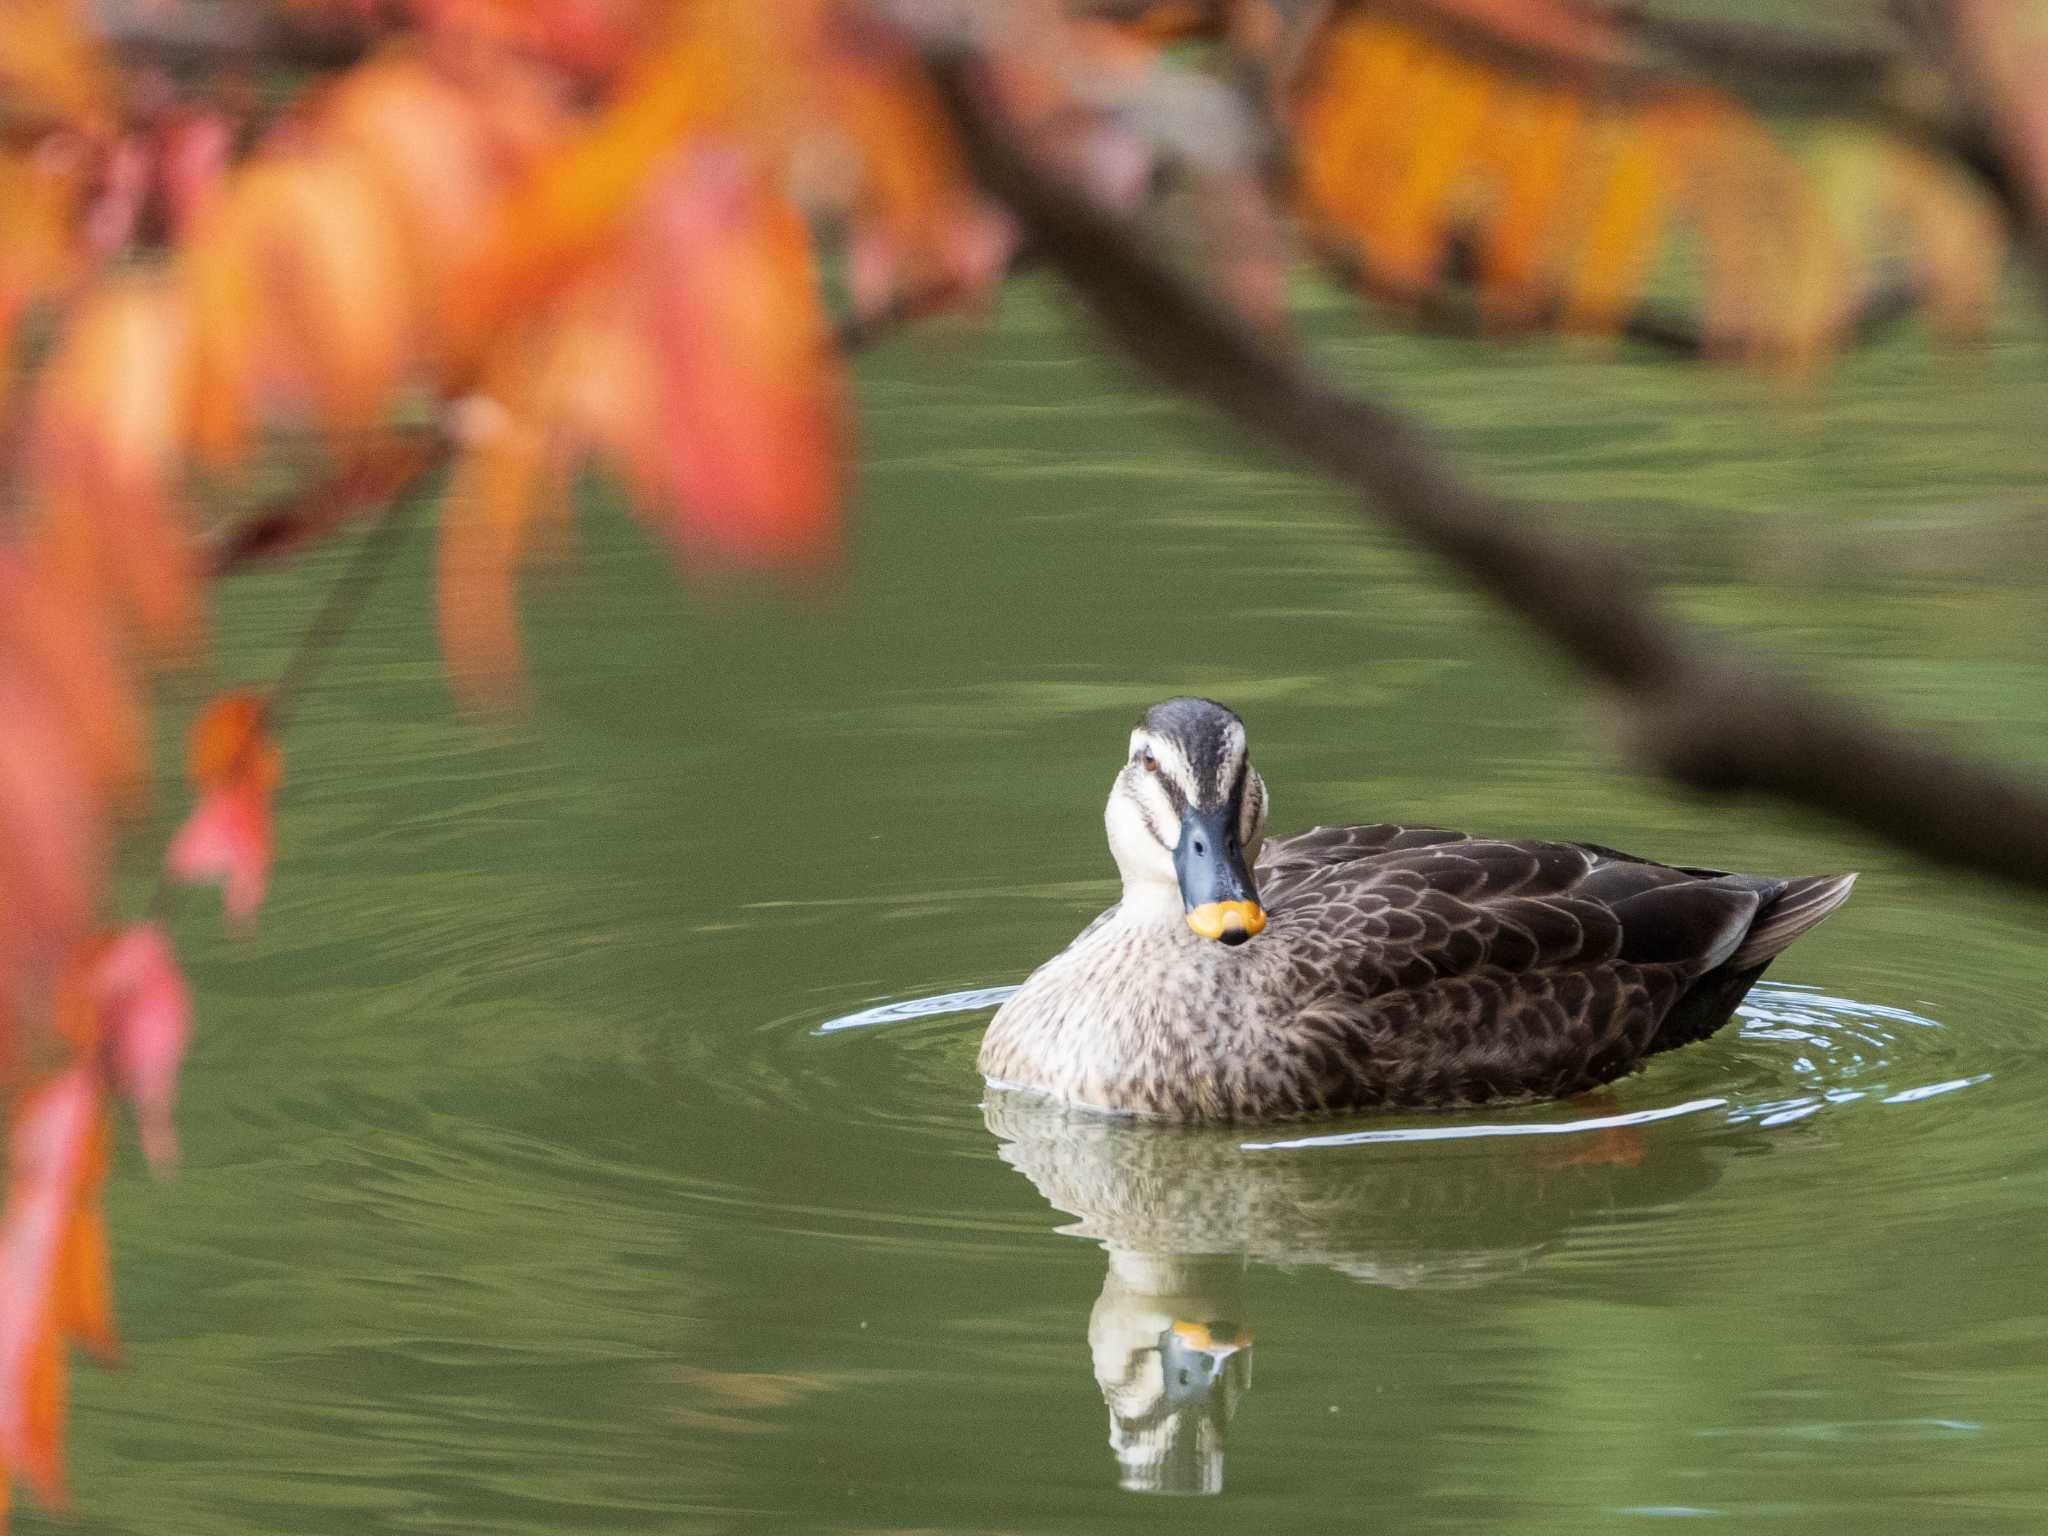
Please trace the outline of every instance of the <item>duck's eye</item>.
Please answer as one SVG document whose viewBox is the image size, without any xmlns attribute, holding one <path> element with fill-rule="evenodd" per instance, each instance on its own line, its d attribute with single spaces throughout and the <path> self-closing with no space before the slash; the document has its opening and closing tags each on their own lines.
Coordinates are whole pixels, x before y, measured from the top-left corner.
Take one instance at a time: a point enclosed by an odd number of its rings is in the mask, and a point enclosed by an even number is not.
<svg viewBox="0 0 2048 1536">
<path fill-rule="evenodd" d="M 1148 748 L 1142 751 L 1140 760 L 1145 770 L 1151 773 L 1157 773 L 1159 768 L 1158 762 L 1152 750 Z"/>
</svg>

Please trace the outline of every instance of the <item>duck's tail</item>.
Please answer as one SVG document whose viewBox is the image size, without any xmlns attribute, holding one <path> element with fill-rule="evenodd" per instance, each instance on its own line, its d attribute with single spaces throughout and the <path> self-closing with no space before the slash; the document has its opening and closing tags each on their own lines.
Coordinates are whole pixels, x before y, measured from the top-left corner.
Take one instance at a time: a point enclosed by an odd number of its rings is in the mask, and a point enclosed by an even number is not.
<svg viewBox="0 0 2048 1536">
<path fill-rule="evenodd" d="M 1697 979 L 1671 1008 L 1648 1050 L 1653 1053 L 1705 1038 L 1721 1027 L 1773 959 L 1847 900 L 1857 876 L 1852 873 L 1834 876 L 1805 877 L 1782 881 L 1740 876 L 1722 877 L 1756 891 L 1761 899 L 1755 919 L 1725 959 Z"/>
<path fill-rule="evenodd" d="M 1786 881 L 1774 900 L 1767 897 L 1742 941 L 1723 964 L 1730 973 L 1762 968 L 1802 935 L 1809 931 L 1847 900 L 1858 877 L 1854 872 L 1841 875 L 1798 878 Z"/>
</svg>

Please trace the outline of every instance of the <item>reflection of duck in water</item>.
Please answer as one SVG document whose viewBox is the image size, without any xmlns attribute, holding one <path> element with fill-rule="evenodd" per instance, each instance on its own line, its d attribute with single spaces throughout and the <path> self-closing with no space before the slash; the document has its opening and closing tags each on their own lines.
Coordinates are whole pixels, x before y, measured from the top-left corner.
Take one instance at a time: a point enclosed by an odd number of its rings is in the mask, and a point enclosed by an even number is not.
<svg viewBox="0 0 2048 1536">
<path fill-rule="evenodd" d="M 1110 1415 L 1110 1442 L 1120 1464 L 1120 1486 L 1132 1492 L 1213 1494 L 1222 1491 L 1226 1430 L 1251 1377 L 1252 1337 L 1237 1320 L 1243 1316 L 1244 1265 L 1233 1259 L 1163 1257 L 1113 1247 L 1102 1291 L 1089 1317 L 1088 1337 L 1095 1375 Z"/>
<path fill-rule="evenodd" d="M 1105 811 L 1109 841 L 1123 880 L 1122 900 L 1027 980 L 989 1025 L 979 1062 L 987 1078 L 1084 1104 L 1175 1119 L 1266 1119 L 1380 1105 L 1442 1105 L 1570 1095 L 1622 1076 L 1650 1055 L 1713 1034 L 1776 955 L 1847 899 L 1854 876 L 1778 879 L 1661 865 L 1591 844 L 1487 840 L 1435 828 L 1329 827 L 1264 844 L 1267 801 L 1237 716 L 1209 700 L 1174 699 L 1153 708 L 1135 730 Z"/>
<path fill-rule="evenodd" d="M 1692 1137 L 1666 1135 L 1648 1141 L 1573 1134 L 1535 1147 L 1527 1138 L 1363 1147 L 1252 1150 L 1223 1130 L 1112 1119 L 1032 1095 L 997 1092 L 983 1107 L 1003 1160 L 1023 1173 L 1054 1208 L 1078 1218 L 1060 1231 L 1100 1241 L 1108 1253 L 1108 1272 L 1087 1329 L 1124 1488 L 1154 1492 L 1217 1492 L 1222 1486 L 1226 1430 L 1252 1374 L 1245 1264 L 1322 1265 L 1374 1285 L 1411 1289 L 1471 1288 L 1517 1270 L 1575 1231 L 1617 1223 L 1711 1185 L 1720 1170 Z"/>
</svg>

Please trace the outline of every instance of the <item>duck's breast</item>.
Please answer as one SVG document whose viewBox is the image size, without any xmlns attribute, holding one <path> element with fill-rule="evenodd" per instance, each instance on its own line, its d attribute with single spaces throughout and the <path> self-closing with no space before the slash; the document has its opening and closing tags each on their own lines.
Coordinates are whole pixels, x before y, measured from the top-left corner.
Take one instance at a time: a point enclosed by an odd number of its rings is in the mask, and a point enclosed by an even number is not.
<svg viewBox="0 0 2048 1536">
<path fill-rule="evenodd" d="M 1261 939 L 1235 948 L 1200 938 L 1180 925 L 1126 923 L 1113 918 L 1096 926 L 1034 973 L 992 1019 L 978 1061 L 983 1075 L 999 1085 L 1032 1089 L 1102 1109 L 1186 1118 L 1232 1114 L 1247 1071 L 1265 1052 L 1285 1005 L 1278 986 L 1287 969 L 1277 947 Z"/>
</svg>

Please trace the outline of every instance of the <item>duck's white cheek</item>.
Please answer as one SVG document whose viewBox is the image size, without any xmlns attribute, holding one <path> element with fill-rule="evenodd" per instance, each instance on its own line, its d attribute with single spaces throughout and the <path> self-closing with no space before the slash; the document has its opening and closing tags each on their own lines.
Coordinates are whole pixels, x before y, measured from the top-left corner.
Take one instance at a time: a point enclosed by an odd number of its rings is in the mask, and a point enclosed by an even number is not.
<svg viewBox="0 0 2048 1536">
<path fill-rule="evenodd" d="M 1155 823 L 1159 819 L 1159 810 L 1141 804 L 1137 792 L 1120 783 L 1111 796 L 1106 810 L 1105 823 L 1110 847 L 1125 880 L 1146 879 L 1176 881 L 1171 850 L 1162 844 L 1147 816 L 1148 808 Z M 1177 826 L 1168 821 L 1164 826 L 1177 834 Z"/>
</svg>

